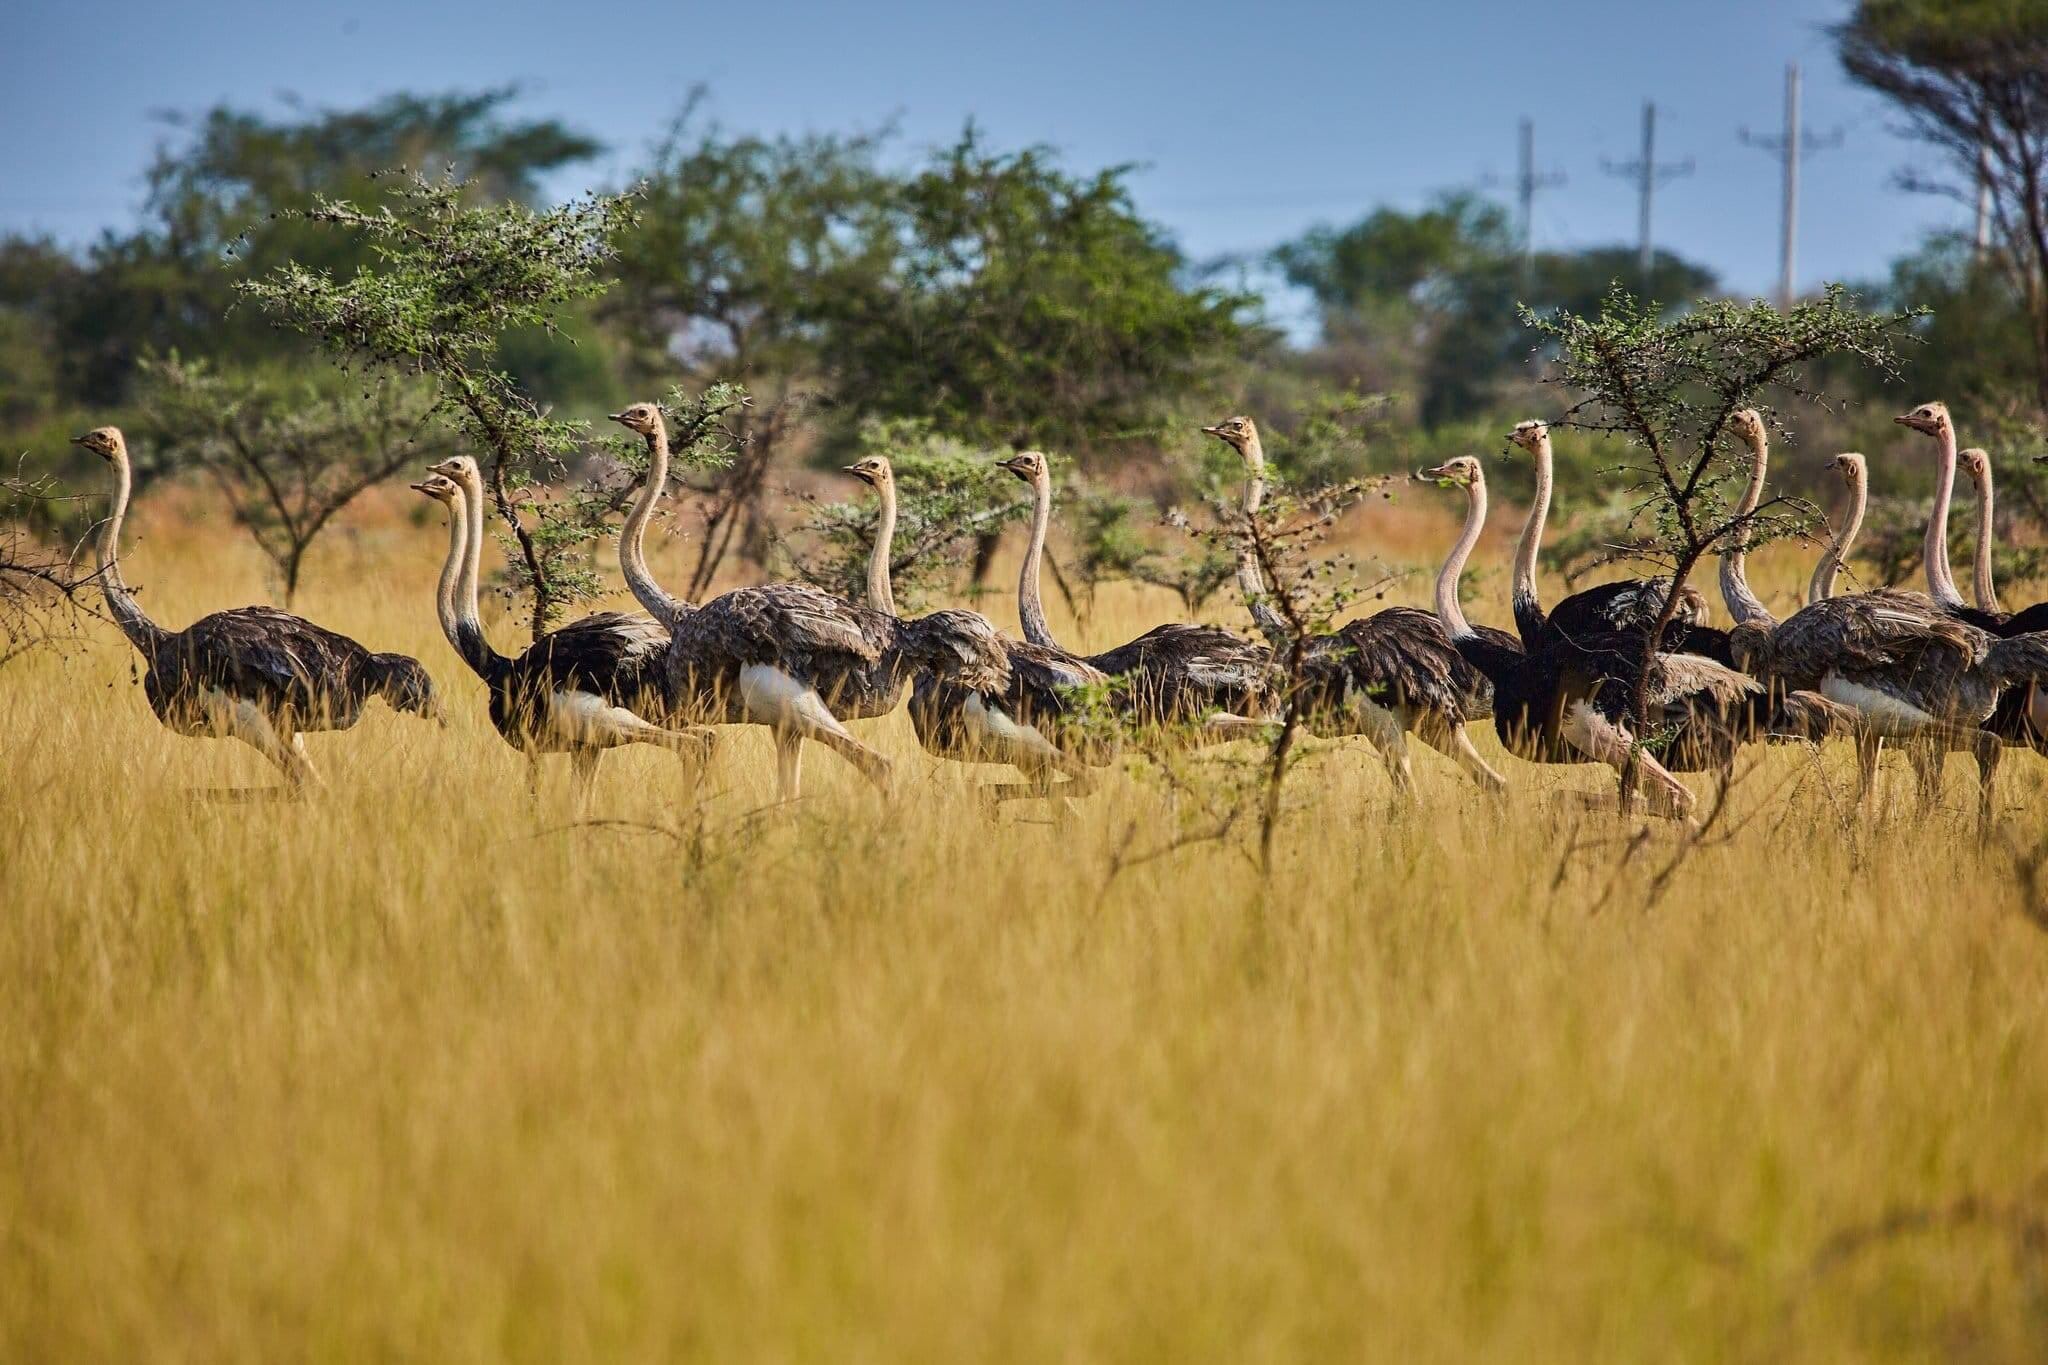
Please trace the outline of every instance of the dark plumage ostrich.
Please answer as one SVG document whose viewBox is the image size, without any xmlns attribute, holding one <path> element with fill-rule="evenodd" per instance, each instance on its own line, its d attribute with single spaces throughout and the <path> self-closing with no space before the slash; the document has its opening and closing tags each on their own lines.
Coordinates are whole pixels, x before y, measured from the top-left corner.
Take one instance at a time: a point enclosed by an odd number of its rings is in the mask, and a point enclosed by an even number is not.
<svg viewBox="0 0 2048 1365">
<path fill-rule="evenodd" d="M 1551 631 L 1571 637 L 1646 630 L 1662 611 L 1668 585 L 1666 579 L 1626 579 L 1600 584 L 1568 596 L 1546 613 L 1537 590 L 1536 566 L 1553 491 L 1554 476 L 1552 443 L 1547 423 L 1531 419 L 1517 424 L 1508 439 L 1533 457 L 1535 488 L 1513 561 L 1512 604 L 1517 631 L 1525 648 L 1533 648 Z M 1671 623 L 1682 630 L 1705 623 L 1707 606 L 1704 596 L 1687 584 Z"/>
<path fill-rule="evenodd" d="M 1310 642 L 1304 670 L 1306 723 L 1314 734 L 1364 734 L 1380 752 L 1398 789 L 1413 792 L 1412 767 L 1405 738 L 1410 732 L 1460 763 L 1481 787 L 1498 793 L 1506 783 L 1476 751 L 1465 726 L 1492 715 L 1492 687 L 1484 675 L 1460 655 L 1434 614 L 1398 606 L 1349 622 Z M 1248 522 L 1258 515 L 1264 498 L 1267 474 L 1262 442 L 1253 418 L 1240 415 L 1202 429 L 1236 450 L 1247 466 L 1240 512 Z M 1240 593 L 1275 655 L 1291 647 L 1293 632 L 1270 598 L 1252 546 L 1241 540 L 1236 565 Z M 1495 631 L 1496 644 L 1514 648 L 1514 639 Z"/>
<path fill-rule="evenodd" d="M 1115 704 L 1141 726 L 1192 725 L 1205 728 L 1209 738 L 1221 738 L 1259 725 L 1255 718 L 1273 707 L 1269 651 L 1222 627 L 1187 623 L 1165 623 L 1116 648 L 1095 655 L 1077 656 L 1064 649 L 1053 635 L 1042 605 L 1041 568 L 1050 519 L 1052 491 L 1048 462 L 1042 453 L 1028 450 L 998 463 L 1033 489 L 1033 514 L 1026 556 L 1019 580 L 1019 619 L 1027 642 L 1078 659 L 1110 677 L 1124 681 Z"/>
<path fill-rule="evenodd" d="M 1695 800 L 1670 769 L 1695 770 L 1722 766 L 1737 744 L 1752 736 L 1755 700 L 1763 690 L 1756 681 L 1710 658 L 1686 652 L 1659 651 L 1648 670 L 1649 712 L 1656 721 L 1654 734 L 1639 746 L 1630 729 L 1642 669 L 1644 632 L 1630 629 L 1572 636 L 1546 629 L 1534 650 L 1479 634 L 1464 617 L 1458 598 L 1462 570 L 1483 529 L 1487 504 L 1483 471 L 1475 458 L 1460 457 L 1423 474 L 1467 493 L 1466 523 L 1437 580 L 1436 613 L 1461 654 L 1493 682 L 1495 727 L 1504 745 L 1526 760 L 1549 763 L 1602 762 L 1621 770 L 1633 759 L 1648 784 L 1652 807 L 1670 815 L 1687 815 Z"/>
<path fill-rule="evenodd" d="M 614 612 L 595 613 L 551 631 L 514 658 L 499 654 L 488 642 L 479 616 L 478 587 L 484 520 L 480 474 L 474 461 L 463 455 L 440 464 L 429 479 L 411 486 L 449 509 L 450 549 L 437 585 L 436 612 L 444 633 L 462 661 L 487 685 L 490 719 L 503 738 L 527 758 L 536 779 L 541 754 L 567 753 L 580 799 L 586 795 L 603 751 L 630 743 L 666 748 L 694 762 L 709 755 L 713 739 L 707 730 L 670 729 L 647 718 L 659 714 L 661 660 L 667 634 L 648 617 Z"/>
<path fill-rule="evenodd" d="M 111 508 L 97 541 L 98 572 L 109 613 L 145 662 L 144 691 L 160 722 L 181 735 L 240 739 L 275 764 L 287 778 L 285 789 L 226 790 L 219 795 L 298 795 L 318 785 L 318 776 L 304 749 L 304 733 L 352 728 L 371 697 L 380 697 L 397 710 L 439 718 L 441 707 L 431 680 L 419 662 L 402 654 L 372 652 L 353 640 L 284 611 L 257 605 L 209 614 L 181 631 L 168 631 L 151 620 L 129 592 L 119 566 L 119 535 L 131 496 L 132 475 L 125 441 L 119 429 L 108 425 L 74 438 L 74 443 L 104 458 L 114 470 Z"/>
<path fill-rule="evenodd" d="M 997 643 L 1005 663 L 1001 676 L 984 676 L 977 687 L 924 670 L 912 682 L 910 713 L 915 732 L 926 751 L 954 761 L 1008 763 L 1031 779 L 1024 787 L 1007 784 L 983 789 L 989 799 L 998 801 L 1021 795 L 1081 795 L 1094 788 L 1087 767 L 1107 761 L 1108 753 L 1099 736 L 1078 730 L 1078 690 L 1108 681 L 1104 673 L 1065 653 L 1004 637 L 978 613 L 955 611 L 953 615 L 972 618 Z M 891 558 L 898 508 L 893 468 L 886 458 L 868 456 L 845 470 L 877 491 L 880 509 L 867 567 L 867 606 L 892 618 L 896 616 Z"/>
<path fill-rule="evenodd" d="M 908 623 L 805 585 L 785 583 L 735 589 L 697 606 L 670 595 L 656 583 L 646 562 L 643 535 L 665 486 L 671 454 L 659 405 L 639 402 L 611 416 L 647 441 L 650 467 L 620 537 L 621 568 L 635 596 L 667 633 L 663 696 L 671 715 L 715 723 L 758 724 L 770 727 L 776 738 L 779 788 L 785 799 L 799 792 L 801 743 L 809 739 L 838 751 L 886 795 L 890 786 L 890 761 L 847 731 L 839 715 L 876 716 L 894 708 L 911 678 L 921 671 L 976 687 L 999 675 L 1006 665 L 992 631 L 972 613 L 938 612 Z"/>
</svg>

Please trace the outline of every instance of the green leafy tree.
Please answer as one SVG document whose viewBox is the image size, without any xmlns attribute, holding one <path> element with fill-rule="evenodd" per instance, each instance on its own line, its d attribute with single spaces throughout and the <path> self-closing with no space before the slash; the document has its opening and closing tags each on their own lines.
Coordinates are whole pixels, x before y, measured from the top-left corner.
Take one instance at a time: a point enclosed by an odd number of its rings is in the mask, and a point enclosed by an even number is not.
<svg viewBox="0 0 2048 1365">
<path fill-rule="evenodd" d="M 174 355 L 143 362 L 142 425 L 160 467 L 199 469 L 213 484 L 279 577 L 284 604 L 290 606 L 299 588 L 307 552 L 336 516 L 364 492 L 407 466 L 444 457 L 454 450 L 442 429 L 428 425 L 432 394 L 398 376 L 381 377 L 365 384 L 322 372 L 225 371 Z"/>
<path fill-rule="evenodd" d="M 2048 0 L 1859 0 L 1849 18 L 1834 28 L 1843 67 L 1853 79 L 1889 98 L 1906 116 L 1908 131 L 1934 152 L 1935 165 L 1906 172 L 1906 187 L 1974 202 L 1980 183 L 1990 192 L 1995 259 L 2024 306 L 2036 406 L 2048 411 Z"/>
<path fill-rule="evenodd" d="M 1594 311 L 1616 280 L 1639 280 L 1637 254 L 1620 246 L 1537 253 L 1526 269 L 1508 217 L 1497 204 L 1468 192 L 1455 192 L 1414 213 L 1384 207 L 1345 229 L 1319 228 L 1276 249 L 1272 258 L 1288 282 L 1311 293 L 1321 313 L 1328 358 L 1345 380 L 1415 395 L 1417 417 L 1433 429 L 1495 407 L 1507 386 L 1529 382 L 1530 338 L 1520 325 L 1517 307 L 1523 303 L 1541 310 Z M 1666 252 L 1654 256 L 1647 295 L 1675 303 L 1712 291 L 1713 274 Z M 1311 368 L 1332 368 L 1311 356 Z"/>
<path fill-rule="evenodd" d="M 597 585 L 591 554 L 605 500 L 547 495 L 546 484 L 562 485 L 583 449 L 585 426 L 556 419 L 496 363 L 501 338 L 514 329 L 554 330 L 563 308 L 604 291 L 614 236 L 633 216 L 626 196 L 595 196 L 539 211 L 514 203 L 477 204 L 460 180 L 403 177 L 375 210 L 316 195 L 313 208 L 289 211 L 296 221 L 352 240 L 376 262 L 344 276 L 293 261 L 241 286 L 243 294 L 280 323 L 314 337 L 341 364 L 421 374 L 435 385 L 434 411 L 465 449 L 480 451 L 492 499 L 511 543 L 511 586 L 530 595 L 530 629 L 536 639 L 574 603 L 594 595 Z"/>
<path fill-rule="evenodd" d="M 600 145 L 552 120 L 519 120 L 508 113 L 517 91 L 507 88 L 472 93 L 394 94 L 357 109 L 291 108 L 281 118 L 224 105 L 170 122 L 183 134 L 162 145 L 149 169 L 141 226 L 131 233 L 108 233 L 85 254 L 81 269 L 49 303 L 58 331 L 64 392 L 74 402 L 102 405 L 123 400 L 142 356 L 177 350 L 189 356 L 259 362 L 273 356 L 277 340 L 255 319 L 232 310 L 236 281 L 293 263 L 342 276 L 370 260 L 366 244 L 318 230 L 300 214 L 322 195 L 375 209 L 397 181 L 373 173 L 394 166 L 431 167 L 463 182 L 465 194 L 481 201 L 531 202 L 544 174 L 594 156 Z"/>
<path fill-rule="evenodd" d="M 683 373 L 695 385 L 726 376 L 746 385 L 756 399 L 739 418 L 744 437 L 739 454 L 706 492 L 703 531 L 687 591 L 701 596 L 733 551 L 758 564 L 776 535 L 765 505 L 769 474 L 807 410 L 802 396 L 825 382 L 826 358 L 820 315 L 830 298 L 888 270 L 892 248 L 882 210 L 890 186 L 873 161 L 882 134 L 769 138 L 733 135 L 696 117 L 702 94 L 692 97 L 643 171 L 639 189 L 646 211 L 618 243 L 619 288 L 606 299 L 603 312 L 629 334 L 648 373 Z"/>
<path fill-rule="evenodd" d="M 1190 282 L 1181 253 L 1131 203 L 1124 166 L 1076 177 L 1060 168 L 1045 148 L 995 153 L 971 125 L 959 140 L 893 189 L 887 204 L 885 239 L 894 247 L 886 272 L 863 271 L 818 303 L 822 339 L 841 402 L 871 416 L 930 416 L 939 430 L 988 447 L 1042 446 L 1096 454 L 1160 431 L 1175 406 L 1214 387 L 1225 364 L 1260 344 L 1265 335 L 1247 322 L 1250 297 Z"/>
<path fill-rule="evenodd" d="M 1525 311 L 1525 321 L 1560 357 L 1553 382 L 1578 394 L 1560 424 L 1613 435 L 1626 451 L 1618 470 L 1646 528 L 1645 553 L 1668 569 L 1671 585 L 1661 615 L 1647 628 L 1634 728 L 1638 736 L 1649 735 L 1647 675 L 1684 586 L 1701 559 L 1741 538 L 1752 544 L 1803 529 L 1808 509 L 1781 498 L 1770 499 L 1749 515 L 1736 514 L 1748 469 L 1722 446 L 1736 410 L 1765 404 L 1771 397 L 1820 403 L 1826 396 L 1803 385 L 1806 369 L 1827 356 L 1851 359 L 1882 374 L 1897 374 L 1897 345 L 1913 319 L 1910 314 L 1862 312 L 1839 285 L 1830 285 L 1818 297 L 1783 313 L 1764 303 L 1713 302 L 1671 321 L 1617 287 L 1594 317 L 1562 311 L 1544 318 Z"/>
</svg>

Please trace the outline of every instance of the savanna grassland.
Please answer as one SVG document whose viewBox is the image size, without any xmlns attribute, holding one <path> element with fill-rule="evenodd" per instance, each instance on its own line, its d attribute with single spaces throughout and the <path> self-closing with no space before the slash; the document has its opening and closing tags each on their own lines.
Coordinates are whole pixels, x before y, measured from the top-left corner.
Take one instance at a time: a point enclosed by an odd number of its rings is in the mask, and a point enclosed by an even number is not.
<svg viewBox="0 0 2048 1365">
<path fill-rule="evenodd" d="M 1293 783 L 1272 879 L 1260 881 L 1239 831 L 1124 867 L 1204 820 L 1139 769 L 1116 774 L 1062 826 L 1021 805 L 988 822 L 970 793 L 980 774 L 925 758 L 901 715 L 856 725 L 899 759 L 900 799 L 884 807 L 834 759 L 811 756 L 804 802 L 776 810 L 766 737 L 732 731 L 703 782 L 654 750 L 606 758 L 585 824 L 555 766 L 537 809 L 429 610 L 441 524 L 373 514 L 323 545 L 298 609 L 371 644 L 416 653 L 451 694 L 452 729 L 375 709 L 355 732 L 309 738 L 330 791 L 303 806 L 193 804 L 187 786 L 274 780 L 247 750 L 171 736 L 150 716 L 117 633 L 96 622 L 87 647 L 0 672 L 0 1359 L 46 1359 L 1780 1360 L 2037 1358 L 2048 1352 L 2048 940 L 2015 857 L 2042 836 L 2043 765 L 2016 753 L 2001 776 L 1999 828 L 1979 847 L 1968 763 L 1953 760 L 1942 805 L 1923 818 L 1902 765 L 1867 822 L 1852 816 L 1853 754 L 1778 748 L 1745 765 L 1727 811 L 1700 842 L 1553 798 L 1604 786 L 1594 770 L 1531 768 L 1478 741 L 1514 783 L 1508 802 L 1484 800 L 1439 756 L 1418 752 L 1419 805 L 1403 807 L 1363 743 L 1315 744 Z M 165 623 L 267 596 L 241 545 L 145 505 L 125 565 Z M 1172 614 L 1167 595 L 1110 589 L 1072 643 L 1108 645 Z M 1374 535 L 1418 563 L 1446 538 L 1450 510 L 1398 509 Z M 1499 547 L 1488 542 L 1472 615 L 1506 622 Z M 1776 549 L 1758 572 L 1783 606 L 1807 554 Z"/>
</svg>

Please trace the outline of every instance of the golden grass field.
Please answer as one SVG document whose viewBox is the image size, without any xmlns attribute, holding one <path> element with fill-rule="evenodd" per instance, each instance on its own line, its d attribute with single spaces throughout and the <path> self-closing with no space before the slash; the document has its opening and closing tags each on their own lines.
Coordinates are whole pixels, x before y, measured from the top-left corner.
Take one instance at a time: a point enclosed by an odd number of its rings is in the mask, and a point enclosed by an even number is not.
<svg viewBox="0 0 2048 1365">
<path fill-rule="evenodd" d="M 429 609 L 443 530 L 389 516 L 359 518 L 320 550 L 299 610 L 374 646 L 417 653 L 450 691 L 452 730 L 376 708 L 355 732 L 309 739 L 331 791 L 301 807 L 194 805 L 184 787 L 275 779 L 241 746 L 173 737 L 149 713 L 113 627 L 95 623 L 89 649 L 0 672 L 0 1359 L 1537 1360 L 2013 1360 L 2048 1356 L 2048 935 L 2026 912 L 2013 854 L 2042 835 L 2043 765 L 2011 755 L 1993 839 L 1974 841 L 1970 765 L 1952 760 L 1943 805 L 1923 820 L 1901 766 L 1869 822 L 1845 819 L 1854 755 L 1773 749 L 1737 787 L 1723 843 L 1702 843 L 1650 905 L 1646 889 L 1684 837 L 1664 824 L 1617 870 L 1632 823 L 1544 799 L 1602 776 L 1498 759 L 1517 795 L 1490 804 L 1434 753 L 1418 751 L 1419 807 L 1402 808 L 1362 742 L 1311 746 L 1268 885 L 1234 845 L 1200 844 L 1104 879 L 1131 826 L 1139 853 L 1181 828 L 1158 786 L 1122 773 L 1061 828 L 1021 805 L 988 824 L 969 795 L 980 774 L 924 758 L 901 715 L 856 725 L 899 757 L 900 800 L 882 809 L 841 763 L 813 755 L 803 803 L 734 824 L 772 796 L 770 749 L 760 732 L 732 733 L 701 790 L 654 750 L 607 757 L 590 816 L 706 825 L 697 843 L 623 825 L 578 828 L 558 759 L 538 811 Z M 126 570 L 165 624 L 266 597 L 257 563 L 217 517 L 182 529 L 145 504 Z M 1171 614 L 1166 596 L 1111 592 L 1075 644 L 1112 644 Z M 1420 561 L 1451 527 L 1433 506 L 1372 530 Z M 1499 547 L 1489 544 L 1473 617 L 1506 623 Z M 1782 605 L 1807 556 L 1779 551 L 1759 571 Z"/>
</svg>

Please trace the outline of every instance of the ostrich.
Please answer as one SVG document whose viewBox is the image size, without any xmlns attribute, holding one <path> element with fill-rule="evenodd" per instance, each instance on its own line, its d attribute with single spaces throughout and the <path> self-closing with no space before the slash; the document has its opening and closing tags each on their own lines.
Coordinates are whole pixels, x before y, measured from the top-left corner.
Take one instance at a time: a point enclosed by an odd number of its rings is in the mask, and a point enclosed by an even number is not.
<svg viewBox="0 0 2048 1365">
<path fill-rule="evenodd" d="M 158 719 L 171 730 L 189 736 L 239 739 L 278 767 L 286 779 L 285 788 L 215 789 L 204 794 L 231 797 L 302 796 L 321 782 L 304 748 L 304 733 L 352 728 L 372 697 L 381 697 L 394 709 L 442 719 L 442 708 L 431 680 L 420 662 L 402 654 L 372 652 L 353 640 L 286 612 L 258 605 L 213 613 L 174 633 L 153 622 L 130 593 L 119 567 L 119 536 L 131 496 L 132 474 L 124 437 L 118 428 L 106 425 L 74 438 L 74 442 L 109 462 L 114 475 L 110 509 L 96 544 L 101 587 L 111 617 L 145 662 L 144 692 Z"/>
<path fill-rule="evenodd" d="M 1994 477 L 1987 451 L 1977 447 L 1961 451 L 1957 457 L 1976 485 L 1978 518 L 1973 564 L 1974 623 L 1981 624 L 1993 634 L 2004 637 L 2048 630 L 2048 602 L 2036 603 L 2015 613 L 2002 612 L 1997 601 L 1992 560 L 1995 543 Z M 2014 687 L 2003 693 L 1988 727 L 2009 745 L 2023 744 L 2048 754 L 2048 699 L 2035 687 Z"/>
<path fill-rule="evenodd" d="M 1221 738 L 1261 724 L 1252 718 L 1271 709 L 1269 655 L 1261 646 L 1221 627 L 1168 622 L 1115 649 L 1084 657 L 1087 663 L 1112 678 L 1127 680 L 1118 705 L 1142 725 L 1201 724 L 1210 738 Z M 1033 514 L 1027 551 L 1019 581 L 1019 613 L 1024 636 L 1030 643 L 1066 654 L 1053 635 L 1043 609 L 1040 576 L 1051 506 L 1051 480 L 1045 455 L 1028 450 L 998 464 L 1033 488 Z"/>
<path fill-rule="evenodd" d="M 1764 606 L 1747 584 L 1744 548 L 1739 538 L 1722 555 L 1721 586 L 1736 627 L 1728 633 L 1732 652 L 1743 668 L 1781 690 L 1810 690 L 1856 711 L 1863 795 L 1871 792 L 1878 744 L 1884 738 L 1928 741 L 1940 749 L 1970 750 L 1979 764 L 1979 825 L 1988 826 L 1999 747 L 1998 737 L 1981 728 L 1993 713 L 2003 688 L 2048 678 L 2048 640 L 2029 634 L 2002 640 L 1953 616 L 1927 596 L 1888 589 L 1828 598 L 1808 604 L 1780 623 Z M 1932 434 L 1946 421 L 1946 410 L 1933 403 L 1906 415 Z M 1744 497 L 1741 514 L 1753 513 L 1760 492 L 1761 441 L 1751 444 L 1758 468 Z M 1933 795 L 1925 783 L 1933 765 L 1923 767 L 1923 796 Z M 1942 548 L 1930 539 L 1929 550 L 1939 556 Z"/>
<path fill-rule="evenodd" d="M 1467 491 L 1466 525 L 1440 571 L 1435 594 L 1436 614 L 1459 652 L 1493 683 L 1495 729 L 1509 750 L 1533 762 L 1602 762 L 1622 771 L 1632 759 L 1649 783 L 1652 809 L 1683 818 L 1695 801 L 1665 762 L 1688 768 L 1719 766 L 1745 734 L 1745 720 L 1761 687 L 1753 680 L 1709 658 L 1690 653 L 1659 651 L 1649 672 L 1652 714 L 1660 718 L 1660 737 L 1639 747 L 1628 729 L 1641 670 L 1643 634 L 1638 628 L 1570 636 L 1547 629 L 1535 649 L 1525 650 L 1497 632 L 1482 636 L 1466 619 L 1459 604 L 1459 584 L 1465 564 L 1483 529 L 1487 504 L 1483 471 L 1476 458 L 1459 457 L 1422 475 Z"/>
<path fill-rule="evenodd" d="M 1056 789 L 1061 796 L 1086 794 L 1094 785 L 1085 767 L 1107 761 L 1107 750 L 1095 737 L 1076 731 L 1074 694 L 1080 689 L 1108 682 L 1107 674 L 1062 651 L 998 637 L 1005 663 L 1002 678 L 986 678 L 978 688 L 921 671 L 913 682 L 909 713 L 921 744 L 934 755 L 962 762 L 1006 762 L 1028 775 L 1027 785 L 1003 784 L 982 789 L 985 797 L 998 802 L 1015 796 L 1052 794 L 1056 776 L 1066 780 Z M 845 470 L 877 490 L 880 507 L 867 569 L 867 606 L 890 617 L 895 615 L 890 554 L 897 520 L 897 502 L 892 465 L 886 458 L 868 456 Z M 978 620 L 989 635 L 998 636 L 993 625 L 977 614 L 961 612 Z"/>
<path fill-rule="evenodd" d="M 1861 453 L 1848 452 L 1836 456 L 1828 463 L 1843 479 L 1848 491 L 1847 501 L 1841 525 L 1817 565 L 1810 580 L 1806 597 L 1807 604 L 1832 598 L 1836 580 L 1849 548 L 1859 534 L 1867 509 L 1867 468 L 1865 458 Z"/>
<path fill-rule="evenodd" d="M 938 612 L 908 623 L 802 584 L 780 583 L 732 590 L 698 606 L 676 598 L 656 584 L 644 556 L 644 535 L 656 501 L 664 493 L 670 458 L 666 429 L 658 404 L 637 402 L 611 417 L 646 440 L 650 458 L 646 478 L 621 530 L 620 567 L 634 595 L 669 635 L 663 676 L 667 706 L 696 720 L 767 725 L 776 737 L 779 791 L 786 800 L 799 794 L 801 743 L 808 738 L 841 754 L 885 796 L 890 788 L 890 761 L 847 731 L 835 708 L 860 716 L 882 715 L 898 704 L 906 682 L 920 669 L 979 688 L 1001 676 L 1005 663 L 995 634 L 972 612 Z"/>
<path fill-rule="evenodd" d="M 1568 596 L 1548 612 L 1542 607 L 1536 583 L 1536 566 L 1552 496 L 1554 474 L 1552 445 L 1548 424 L 1534 419 L 1521 422 L 1509 433 L 1509 440 L 1533 457 L 1536 484 L 1515 553 L 1512 586 L 1512 605 L 1517 631 L 1525 648 L 1535 649 L 1549 630 L 1572 637 L 1648 629 L 1662 611 L 1667 584 L 1662 578 L 1628 579 L 1600 584 Z M 1708 610 L 1704 596 L 1687 584 L 1669 626 L 1686 630 L 1703 624 Z"/>
<path fill-rule="evenodd" d="M 1316 733 L 1364 733 L 1380 752 L 1398 789 L 1413 793 L 1412 774 L 1405 736 L 1412 732 L 1459 763 L 1483 789 L 1498 793 L 1506 782 L 1477 752 L 1464 725 L 1492 714 L 1491 687 L 1485 676 L 1462 657 L 1431 612 L 1397 606 L 1349 623 L 1310 642 L 1304 681 L 1310 692 L 1307 723 Z M 1240 511 L 1248 524 L 1263 504 L 1267 476 L 1262 444 L 1254 419 L 1241 415 L 1202 430 L 1237 450 L 1247 469 Z M 1241 540 L 1235 564 L 1240 593 L 1276 655 L 1292 646 L 1292 630 L 1268 595 L 1253 546 Z M 1516 647 L 1512 637 L 1493 631 L 1500 647 Z"/>
<path fill-rule="evenodd" d="M 698 762 L 708 755 L 712 743 L 709 731 L 668 729 L 644 718 L 659 701 L 658 669 L 667 634 L 648 617 L 612 612 L 598 613 L 570 623 L 542 637 L 516 658 L 504 657 L 489 644 L 478 613 L 478 582 L 483 536 L 481 481 L 474 461 L 464 455 L 442 463 L 428 479 L 410 486 L 448 508 L 451 544 L 437 586 L 436 611 L 444 633 L 462 661 L 488 686 L 490 719 L 501 735 L 527 758 L 534 789 L 538 790 L 538 759 L 544 753 L 568 753 L 579 801 L 585 798 L 604 750 L 636 742 L 659 746 Z"/>
</svg>

